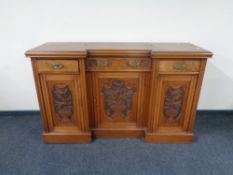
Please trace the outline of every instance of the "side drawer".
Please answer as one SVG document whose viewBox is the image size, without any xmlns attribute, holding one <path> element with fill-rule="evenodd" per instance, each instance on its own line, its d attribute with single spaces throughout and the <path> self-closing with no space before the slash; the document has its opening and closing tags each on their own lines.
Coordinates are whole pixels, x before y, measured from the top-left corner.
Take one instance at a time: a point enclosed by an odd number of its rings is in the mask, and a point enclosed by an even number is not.
<svg viewBox="0 0 233 175">
<path fill-rule="evenodd" d="M 88 58 L 87 61 L 87 70 L 92 71 L 122 71 L 126 70 L 137 71 L 146 71 L 151 69 L 151 60 L 148 58 L 115 58 L 105 57 L 102 57 L 98 58 Z"/>
<path fill-rule="evenodd" d="M 160 61 L 159 66 L 159 71 L 162 72 L 199 72 L 200 68 L 200 61 L 196 61 L 190 60 L 186 61 L 178 60 L 163 60 L 165 61 Z"/>
<path fill-rule="evenodd" d="M 79 72 L 79 65 L 78 60 L 37 60 L 36 63 L 38 72 Z"/>
</svg>

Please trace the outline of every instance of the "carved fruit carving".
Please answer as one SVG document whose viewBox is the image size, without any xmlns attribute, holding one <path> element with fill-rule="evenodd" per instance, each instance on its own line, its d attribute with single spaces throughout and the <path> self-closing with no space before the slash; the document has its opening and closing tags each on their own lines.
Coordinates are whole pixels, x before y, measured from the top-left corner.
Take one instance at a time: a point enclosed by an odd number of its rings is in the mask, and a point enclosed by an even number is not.
<svg viewBox="0 0 233 175">
<path fill-rule="evenodd" d="M 125 118 L 131 110 L 132 108 L 132 99 L 136 91 L 135 82 L 135 81 L 128 80 L 126 83 L 126 81 L 118 80 L 112 80 L 114 81 L 109 80 L 105 85 L 110 83 L 110 87 L 104 87 L 102 90 L 102 94 L 104 97 L 104 105 L 105 111 L 110 118 L 114 118 L 115 115 L 118 114 L 122 117 Z"/>
<path fill-rule="evenodd" d="M 168 87 L 165 94 L 164 109 L 164 117 L 167 121 L 172 122 L 174 122 L 179 119 L 182 108 L 184 95 L 184 87 Z"/>
<path fill-rule="evenodd" d="M 73 112 L 72 95 L 71 91 L 67 85 L 54 85 L 52 92 L 53 96 L 54 105 L 56 114 L 58 115 L 60 120 L 63 121 L 70 121 L 72 117 Z"/>
</svg>

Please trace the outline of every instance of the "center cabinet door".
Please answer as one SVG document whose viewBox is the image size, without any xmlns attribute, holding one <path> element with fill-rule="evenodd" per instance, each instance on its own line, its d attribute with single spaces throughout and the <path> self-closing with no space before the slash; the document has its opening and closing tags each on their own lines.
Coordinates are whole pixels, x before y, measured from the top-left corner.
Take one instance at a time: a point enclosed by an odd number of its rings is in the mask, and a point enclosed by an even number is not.
<svg viewBox="0 0 233 175">
<path fill-rule="evenodd" d="M 145 120 L 143 117 L 143 112 L 146 117 L 144 109 L 145 85 L 145 73 L 110 73 L 110 72 L 100 73 L 94 73 L 93 78 L 94 80 L 93 95 L 94 127 L 99 129 L 103 128 L 108 129 L 112 128 L 115 129 L 117 128 L 122 129 L 127 129 L 140 128 L 144 126 Z"/>
</svg>

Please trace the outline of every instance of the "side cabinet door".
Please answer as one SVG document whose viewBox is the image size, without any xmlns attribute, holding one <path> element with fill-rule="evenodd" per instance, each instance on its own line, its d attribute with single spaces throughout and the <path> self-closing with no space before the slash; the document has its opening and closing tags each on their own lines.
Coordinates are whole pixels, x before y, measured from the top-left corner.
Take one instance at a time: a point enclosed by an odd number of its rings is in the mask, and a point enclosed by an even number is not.
<svg viewBox="0 0 233 175">
<path fill-rule="evenodd" d="M 70 75 L 48 74 L 44 74 L 40 76 L 42 88 L 42 92 L 44 100 L 47 118 L 50 132 L 76 133 L 82 130 L 82 124 L 81 120 L 83 116 L 81 105 L 80 88 L 80 84 L 78 75 Z"/>
<path fill-rule="evenodd" d="M 158 117 L 156 122 L 158 126 L 154 129 L 158 132 L 168 132 L 170 133 L 186 131 L 187 130 L 191 114 L 191 110 L 194 94 L 197 78 L 196 76 L 188 75 L 160 75 L 159 80 L 158 98 L 157 102 L 158 108 L 157 115 Z"/>
</svg>

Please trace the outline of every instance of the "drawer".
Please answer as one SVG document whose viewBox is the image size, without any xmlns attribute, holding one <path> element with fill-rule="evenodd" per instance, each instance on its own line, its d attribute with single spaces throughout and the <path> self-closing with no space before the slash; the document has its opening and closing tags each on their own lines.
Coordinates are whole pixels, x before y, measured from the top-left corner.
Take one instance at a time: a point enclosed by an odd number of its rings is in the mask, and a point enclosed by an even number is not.
<svg viewBox="0 0 233 175">
<path fill-rule="evenodd" d="M 38 60 L 37 62 L 37 66 L 38 72 L 78 72 L 79 70 L 79 65 L 77 60 Z"/>
<path fill-rule="evenodd" d="M 190 61 L 174 60 L 169 60 L 164 61 L 160 61 L 159 66 L 159 71 L 162 72 L 199 72 L 200 68 L 200 61 Z"/>
<path fill-rule="evenodd" d="M 112 58 L 106 57 L 108 58 L 88 58 L 87 61 L 87 70 L 92 71 L 119 71 L 130 70 L 135 71 L 139 70 L 143 71 L 150 70 L 151 68 L 151 60 L 148 58 Z"/>
</svg>

